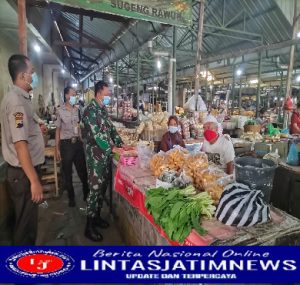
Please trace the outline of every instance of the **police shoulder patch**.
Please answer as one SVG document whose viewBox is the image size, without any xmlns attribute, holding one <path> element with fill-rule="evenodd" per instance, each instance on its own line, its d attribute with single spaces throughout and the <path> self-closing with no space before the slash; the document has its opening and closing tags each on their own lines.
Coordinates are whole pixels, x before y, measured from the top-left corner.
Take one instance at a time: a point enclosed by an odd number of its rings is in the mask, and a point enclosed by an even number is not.
<svg viewBox="0 0 300 285">
<path fill-rule="evenodd" d="M 17 112 L 14 114 L 15 118 L 15 122 L 16 128 L 22 128 L 24 125 L 23 120 L 24 114 L 21 112 Z"/>
</svg>

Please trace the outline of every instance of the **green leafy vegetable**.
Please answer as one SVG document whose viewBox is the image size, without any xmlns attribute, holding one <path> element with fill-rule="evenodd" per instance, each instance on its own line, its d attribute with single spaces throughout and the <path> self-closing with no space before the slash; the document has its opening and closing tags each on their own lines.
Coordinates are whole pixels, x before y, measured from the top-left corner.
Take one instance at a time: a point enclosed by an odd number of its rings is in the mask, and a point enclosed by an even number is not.
<svg viewBox="0 0 300 285">
<path fill-rule="evenodd" d="M 155 223 L 161 226 L 170 239 L 182 243 L 190 233 L 193 228 L 201 235 L 206 233 L 205 229 L 201 227 L 200 220 L 202 216 L 212 217 L 215 210 L 215 206 L 213 206 L 213 201 L 207 192 L 202 192 L 197 195 L 195 188 L 191 185 L 190 185 L 184 189 L 172 188 L 168 190 L 161 188 L 155 188 L 147 191 L 145 205 L 149 212 L 154 218 Z"/>
</svg>

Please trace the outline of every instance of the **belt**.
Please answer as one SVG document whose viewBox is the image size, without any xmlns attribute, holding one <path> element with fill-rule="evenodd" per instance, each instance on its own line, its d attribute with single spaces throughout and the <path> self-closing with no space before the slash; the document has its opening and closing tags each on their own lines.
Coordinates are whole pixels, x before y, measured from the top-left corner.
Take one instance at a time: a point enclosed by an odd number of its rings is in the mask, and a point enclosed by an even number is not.
<svg viewBox="0 0 300 285">
<path fill-rule="evenodd" d="M 73 137 L 70 139 L 61 139 L 61 142 L 66 143 L 72 143 L 73 144 L 80 141 L 80 138 L 78 137 Z"/>
<path fill-rule="evenodd" d="M 22 170 L 23 172 L 23 168 L 18 166 L 13 166 L 9 164 L 7 164 L 7 167 L 18 170 Z M 37 170 L 40 170 L 42 165 L 38 165 L 36 166 L 33 167 Z"/>
</svg>

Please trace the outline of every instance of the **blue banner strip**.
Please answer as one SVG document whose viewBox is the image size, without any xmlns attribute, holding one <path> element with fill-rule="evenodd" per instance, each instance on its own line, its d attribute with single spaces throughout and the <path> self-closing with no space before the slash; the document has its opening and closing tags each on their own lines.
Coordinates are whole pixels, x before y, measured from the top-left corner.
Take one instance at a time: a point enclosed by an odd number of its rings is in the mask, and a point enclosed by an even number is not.
<svg viewBox="0 0 300 285">
<path fill-rule="evenodd" d="M 130 284 L 137 283 L 224 283 L 228 284 L 239 283 L 300 283 L 300 247 L 296 246 L 286 247 L 282 246 L 240 247 L 185 247 L 139 246 L 135 247 L 119 246 L 100 246 L 40 247 L 0 247 L 0 283 L 120 283 Z"/>
</svg>

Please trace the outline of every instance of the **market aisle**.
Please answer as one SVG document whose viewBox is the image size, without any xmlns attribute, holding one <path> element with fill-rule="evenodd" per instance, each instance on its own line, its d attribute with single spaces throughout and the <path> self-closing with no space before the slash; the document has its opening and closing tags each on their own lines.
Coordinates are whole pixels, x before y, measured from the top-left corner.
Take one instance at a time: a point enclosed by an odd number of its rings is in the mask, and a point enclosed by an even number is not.
<svg viewBox="0 0 300 285">
<path fill-rule="evenodd" d="M 103 214 L 104 212 L 103 218 L 110 222 L 110 227 L 102 231 L 104 239 L 102 242 L 98 243 L 93 242 L 85 238 L 84 231 L 86 221 L 86 217 L 84 213 L 85 206 L 85 202 L 83 202 L 82 197 L 81 184 L 76 172 L 75 170 L 73 176 L 75 194 L 76 192 L 76 207 L 72 208 L 68 208 L 68 198 L 65 190 L 60 198 L 47 200 L 48 208 L 39 207 L 39 217 L 38 232 L 37 245 L 113 245 L 125 245 L 118 231 L 116 224 L 109 213 L 109 209 L 104 202 Z"/>
</svg>

